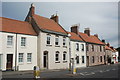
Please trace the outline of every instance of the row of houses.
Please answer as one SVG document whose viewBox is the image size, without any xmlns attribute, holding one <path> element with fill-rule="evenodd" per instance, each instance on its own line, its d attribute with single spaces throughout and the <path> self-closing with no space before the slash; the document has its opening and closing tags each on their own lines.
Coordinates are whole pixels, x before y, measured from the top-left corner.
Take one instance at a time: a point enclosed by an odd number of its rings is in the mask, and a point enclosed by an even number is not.
<svg viewBox="0 0 120 80">
<path fill-rule="evenodd" d="M 28 13 L 28 14 L 25 19 L 25 21 L 21 21 L 7 18 L 3 17 L 0 17 L 0 23 L 1 21 L 0 27 L 2 28 L 0 31 L 0 69 L 4 71 L 5 70 L 33 70 L 34 65 L 35 66 L 39 66 L 41 70 L 42 69 L 66 69 L 70 68 L 72 63 L 74 63 L 76 68 L 91 66 L 104 64 L 111 63 L 113 60 L 115 64 L 117 61 L 118 52 L 112 47 L 108 44 L 105 43 L 105 40 L 100 40 L 98 35 L 97 34 L 93 35 L 90 34 L 90 30 L 89 28 L 85 28 L 84 33 L 80 32 L 79 31 L 79 25 L 75 25 L 71 26 L 71 31 L 66 31 L 59 23 L 59 18 L 57 14 L 50 17 L 50 19 L 35 14 L 35 8 L 33 4 L 32 3 Z"/>
</svg>

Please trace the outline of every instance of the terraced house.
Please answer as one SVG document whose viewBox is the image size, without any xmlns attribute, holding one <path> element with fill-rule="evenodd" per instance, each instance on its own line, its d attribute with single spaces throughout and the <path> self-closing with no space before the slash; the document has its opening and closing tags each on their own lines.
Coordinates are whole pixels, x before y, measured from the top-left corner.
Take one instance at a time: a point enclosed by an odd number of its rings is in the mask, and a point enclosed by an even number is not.
<svg viewBox="0 0 120 80">
<path fill-rule="evenodd" d="M 85 67 L 86 67 L 86 43 L 80 38 L 78 32 L 79 34 L 79 27 L 76 25 L 75 25 L 71 27 L 71 32 L 69 32 L 67 33 L 71 34 L 70 39 L 70 46 L 71 60 L 72 66 L 73 64 L 76 68 Z"/>
<path fill-rule="evenodd" d="M 52 15 L 50 19 L 48 18 L 43 17 L 35 14 L 35 8 L 33 4 L 32 3 L 28 14 L 25 20 L 25 21 L 30 23 L 32 25 L 38 36 L 37 37 L 37 62 L 38 66 L 42 69 L 65 69 L 69 67 L 69 39 L 68 34 L 59 23 L 58 16 L 56 15 Z"/>
<path fill-rule="evenodd" d="M 0 24 L 0 27 L 3 29 L 0 29 L 0 70 L 4 71 L 5 70 L 33 70 L 33 68 L 36 64 L 37 66 L 37 59 L 36 61 L 37 55 L 37 35 L 33 28 L 32 27 L 28 22 L 16 20 L 2 17 L 0 17 L 0 22 L 2 22 L 2 24 Z"/>
</svg>

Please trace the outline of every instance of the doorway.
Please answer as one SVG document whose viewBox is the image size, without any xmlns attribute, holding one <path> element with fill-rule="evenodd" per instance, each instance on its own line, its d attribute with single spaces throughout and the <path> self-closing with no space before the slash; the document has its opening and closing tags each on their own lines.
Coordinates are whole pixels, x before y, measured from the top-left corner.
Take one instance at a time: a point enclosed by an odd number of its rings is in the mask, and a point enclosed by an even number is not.
<svg viewBox="0 0 120 80">
<path fill-rule="evenodd" d="M 48 51 L 44 51 L 43 56 L 43 67 L 46 69 L 48 69 Z"/>
<path fill-rule="evenodd" d="M 0 54 L 0 70 L 2 70 L 2 54 Z"/>
<path fill-rule="evenodd" d="M 13 58 L 13 54 L 7 54 L 7 59 L 6 70 L 12 70 Z"/>
<path fill-rule="evenodd" d="M 87 68 L 89 65 L 89 56 L 87 56 Z"/>
</svg>

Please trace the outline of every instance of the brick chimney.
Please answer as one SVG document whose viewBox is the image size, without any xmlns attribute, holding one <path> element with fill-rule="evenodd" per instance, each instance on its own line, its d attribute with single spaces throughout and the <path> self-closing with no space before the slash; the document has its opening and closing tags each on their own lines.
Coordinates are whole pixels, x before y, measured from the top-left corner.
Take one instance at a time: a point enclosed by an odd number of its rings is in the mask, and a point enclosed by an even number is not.
<svg viewBox="0 0 120 80">
<path fill-rule="evenodd" d="M 102 42 L 105 43 L 105 40 L 103 38 Z"/>
<path fill-rule="evenodd" d="M 58 21 L 58 15 L 56 14 L 57 15 L 52 15 L 50 19 L 54 20 L 56 23 L 60 23 Z"/>
<path fill-rule="evenodd" d="M 79 33 L 79 26 L 75 25 L 71 27 L 71 32 L 73 32 L 77 34 Z"/>
<path fill-rule="evenodd" d="M 90 35 L 90 29 L 89 28 L 85 28 L 84 33 L 88 35 L 89 37 Z"/>
<path fill-rule="evenodd" d="M 114 49 L 112 45 L 110 48 L 113 49 Z"/>
<path fill-rule="evenodd" d="M 94 37 L 95 35 L 98 39 L 98 34 L 94 34 Z"/>
<path fill-rule="evenodd" d="M 107 46 L 110 47 L 110 45 L 111 44 L 107 43 Z"/>
</svg>

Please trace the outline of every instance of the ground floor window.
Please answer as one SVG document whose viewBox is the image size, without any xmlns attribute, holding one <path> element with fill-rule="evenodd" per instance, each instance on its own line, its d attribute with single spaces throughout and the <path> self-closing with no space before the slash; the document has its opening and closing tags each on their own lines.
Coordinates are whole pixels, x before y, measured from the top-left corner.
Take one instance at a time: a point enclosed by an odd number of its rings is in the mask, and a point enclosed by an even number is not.
<svg viewBox="0 0 120 80">
<path fill-rule="evenodd" d="M 79 56 L 77 56 L 76 59 L 76 63 L 79 64 Z"/>
<path fill-rule="evenodd" d="M 23 62 L 23 54 L 25 53 L 19 53 L 19 55 L 18 59 L 19 57 L 18 62 Z"/>
<path fill-rule="evenodd" d="M 32 62 L 32 53 L 27 53 L 27 62 Z"/>
<path fill-rule="evenodd" d="M 66 61 L 66 52 L 63 52 L 63 61 Z"/>
<path fill-rule="evenodd" d="M 84 63 L 84 56 L 82 56 L 82 63 Z"/>
</svg>

